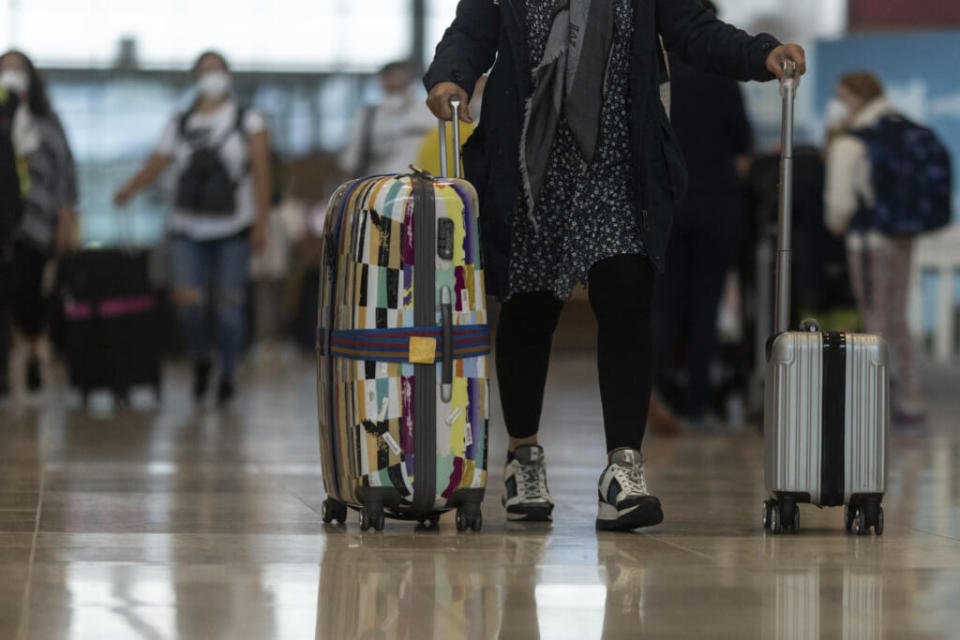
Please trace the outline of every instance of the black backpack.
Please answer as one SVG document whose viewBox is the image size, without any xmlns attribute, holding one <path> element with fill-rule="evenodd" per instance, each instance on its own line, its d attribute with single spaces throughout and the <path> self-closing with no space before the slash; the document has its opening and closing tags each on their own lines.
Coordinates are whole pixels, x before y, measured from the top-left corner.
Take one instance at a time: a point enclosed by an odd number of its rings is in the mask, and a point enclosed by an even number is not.
<svg viewBox="0 0 960 640">
<path fill-rule="evenodd" d="M 19 226 L 23 210 L 23 203 L 21 189 L 21 184 L 12 137 L 13 119 L 18 103 L 16 97 L 0 87 L 0 247 L 10 242 Z"/>
<path fill-rule="evenodd" d="M 236 210 L 236 192 L 238 181 L 233 179 L 220 154 L 223 147 L 236 131 L 244 134 L 243 126 L 246 110 L 238 107 L 234 126 L 218 143 L 194 148 L 186 168 L 179 177 L 176 198 L 177 207 L 185 212 L 210 215 L 233 215 Z M 187 122 L 193 114 L 192 110 L 185 113 L 179 120 L 178 133 L 181 139 L 189 141 L 187 134 Z"/>
</svg>

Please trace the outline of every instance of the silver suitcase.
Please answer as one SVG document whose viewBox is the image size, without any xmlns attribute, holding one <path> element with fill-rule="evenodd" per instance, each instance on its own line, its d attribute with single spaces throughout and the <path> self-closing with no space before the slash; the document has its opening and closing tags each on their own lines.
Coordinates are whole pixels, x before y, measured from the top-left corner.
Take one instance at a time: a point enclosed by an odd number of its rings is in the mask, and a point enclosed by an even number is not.
<svg viewBox="0 0 960 640">
<path fill-rule="evenodd" d="M 886 454 L 890 411 L 887 346 L 880 336 L 822 332 L 815 321 L 804 321 L 801 331 L 788 331 L 791 270 L 790 262 L 792 198 L 793 107 L 798 80 L 792 67 L 782 85 L 783 117 L 775 334 L 769 343 L 764 390 L 765 486 L 771 496 L 762 505 L 763 525 L 774 533 L 799 530 L 799 503 L 811 503 L 819 507 L 844 506 L 846 529 L 863 535 L 872 528 L 878 536 L 884 531 L 882 501 L 886 486 Z"/>
</svg>

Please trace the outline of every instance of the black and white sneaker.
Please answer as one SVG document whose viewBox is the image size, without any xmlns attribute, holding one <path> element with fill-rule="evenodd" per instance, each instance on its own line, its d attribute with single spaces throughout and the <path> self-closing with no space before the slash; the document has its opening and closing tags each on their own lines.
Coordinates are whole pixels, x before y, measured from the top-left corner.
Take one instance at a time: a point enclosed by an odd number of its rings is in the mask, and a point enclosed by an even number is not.
<svg viewBox="0 0 960 640">
<path fill-rule="evenodd" d="M 518 446 L 509 460 L 504 469 L 505 494 L 502 500 L 509 521 L 551 521 L 554 503 L 548 491 L 543 451 L 543 448 L 537 445 Z"/>
<path fill-rule="evenodd" d="M 628 531 L 643 527 L 659 524 L 664 519 L 659 499 L 649 494 L 644 477 L 643 458 L 639 451 L 629 448 L 619 448 L 610 453 L 608 466 L 601 476 L 599 483 L 599 506 L 596 524 L 597 529 L 603 531 Z"/>
</svg>

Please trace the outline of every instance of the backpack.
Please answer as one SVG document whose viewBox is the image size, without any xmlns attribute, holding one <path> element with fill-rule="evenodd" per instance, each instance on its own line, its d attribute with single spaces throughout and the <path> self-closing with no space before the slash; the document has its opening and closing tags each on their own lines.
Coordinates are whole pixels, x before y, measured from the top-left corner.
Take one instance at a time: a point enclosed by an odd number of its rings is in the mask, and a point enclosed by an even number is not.
<svg viewBox="0 0 960 640">
<path fill-rule="evenodd" d="M 881 119 L 874 127 L 853 131 L 852 135 L 866 143 L 872 167 L 872 182 L 877 197 L 874 211 L 863 211 L 854 222 L 854 226 L 893 235 L 913 235 L 931 231 L 947 226 L 952 218 L 952 172 L 949 152 L 933 131 L 898 115 L 891 115 Z"/>
<path fill-rule="evenodd" d="M 18 103 L 16 97 L 0 87 L 0 246 L 10 242 L 19 226 L 23 210 L 22 185 L 12 138 L 13 119 Z"/>
<path fill-rule="evenodd" d="M 179 177 L 176 194 L 176 206 L 185 212 L 208 215 L 233 215 L 236 210 L 236 192 L 238 181 L 233 179 L 220 154 L 223 147 L 236 131 L 245 135 L 243 127 L 246 111 L 243 107 L 238 107 L 234 127 L 216 144 L 194 148 L 192 152 L 186 168 Z M 178 127 L 178 134 L 182 140 L 187 140 L 187 124 L 194 111 L 190 110 L 181 116 Z"/>
</svg>

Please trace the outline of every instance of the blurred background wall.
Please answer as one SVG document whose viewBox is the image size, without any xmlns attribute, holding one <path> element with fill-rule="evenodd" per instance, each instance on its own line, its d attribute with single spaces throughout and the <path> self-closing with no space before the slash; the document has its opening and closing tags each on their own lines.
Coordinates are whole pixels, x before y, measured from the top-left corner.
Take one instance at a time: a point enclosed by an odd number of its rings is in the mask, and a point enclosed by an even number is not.
<svg viewBox="0 0 960 640">
<path fill-rule="evenodd" d="M 373 74 L 386 61 L 411 57 L 418 66 L 424 64 L 455 12 L 455 0 L 57 0 L 0 0 L 0 51 L 15 46 L 25 50 L 42 66 L 79 163 L 83 240 L 89 244 L 115 245 L 122 241 L 121 228 L 135 245 L 152 246 L 162 242 L 170 196 L 169 185 L 156 188 L 135 203 L 123 227 L 109 199 L 118 184 L 153 147 L 165 122 L 191 100 L 190 79 L 186 71 L 199 51 L 212 47 L 222 50 L 234 65 L 236 86 L 243 100 L 268 114 L 278 156 L 293 164 L 305 158 L 332 158 L 342 148 L 361 106 L 378 98 L 379 87 Z M 800 96 L 798 134 L 804 143 L 822 144 L 824 108 L 838 73 L 854 68 L 872 68 L 890 83 L 893 101 L 909 114 L 934 127 L 960 156 L 960 87 L 951 61 L 960 58 L 960 6 L 942 0 L 719 0 L 722 18 L 752 31 L 768 31 L 808 46 L 812 71 Z M 955 229 L 926 243 L 918 257 L 913 323 L 931 353 L 943 361 L 960 358 L 960 245 Z M 770 85 L 744 85 L 761 152 L 775 150 L 779 127 L 779 101 Z M 306 189 L 311 200 L 323 201 L 326 188 Z M 300 170 L 309 176 L 314 164 Z"/>
</svg>

